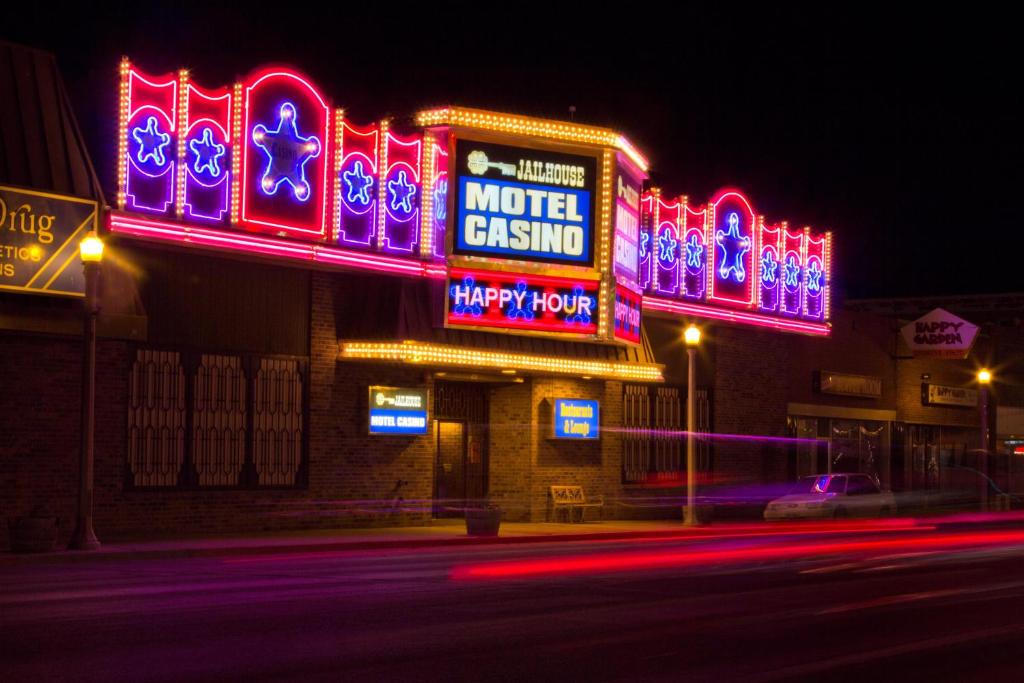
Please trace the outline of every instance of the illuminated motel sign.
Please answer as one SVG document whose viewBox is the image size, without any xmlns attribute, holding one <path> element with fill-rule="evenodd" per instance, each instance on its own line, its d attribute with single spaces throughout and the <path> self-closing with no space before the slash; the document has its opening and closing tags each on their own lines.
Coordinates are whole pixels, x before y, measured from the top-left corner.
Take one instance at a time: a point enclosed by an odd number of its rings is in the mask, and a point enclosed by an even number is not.
<svg viewBox="0 0 1024 683">
<path fill-rule="evenodd" d="M 640 318 L 645 314 L 706 318 L 814 335 L 830 334 L 831 235 L 764 219 L 743 192 L 725 188 L 703 204 L 645 189 L 647 162 L 625 137 L 608 129 L 456 107 L 420 111 L 413 124 L 351 121 L 307 76 L 286 67 L 258 68 L 235 84 L 208 87 L 194 82 L 188 71 L 154 76 L 123 60 L 121 70 L 117 160 L 117 210 L 111 214 L 110 231 L 122 235 L 333 268 L 363 270 L 444 281 L 445 325 L 621 344 L 641 344 Z"/>
</svg>

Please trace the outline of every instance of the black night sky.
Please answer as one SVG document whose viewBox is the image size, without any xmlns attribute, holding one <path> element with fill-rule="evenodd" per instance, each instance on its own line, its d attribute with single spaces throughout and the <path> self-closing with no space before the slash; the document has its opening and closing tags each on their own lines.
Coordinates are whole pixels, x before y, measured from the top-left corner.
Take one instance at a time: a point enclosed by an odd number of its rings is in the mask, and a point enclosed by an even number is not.
<svg viewBox="0 0 1024 683">
<path fill-rule="evenodd" d="M 685 193 L 700 203 L 721 185 L 735 185 L 748 192 L 759 214 L 836 231 L 838 284 L 848 298 L 1018 291 L 1015 246 L 1019 244 L 1022 135 L 1019 39 L 1009 17 L 896 13 L 892 9 L 762 8 L 751 13 L 734 3 L 682 6 L 668 13 L 644 4 L 573 3 L 591 18 L 547 5 L 472 3 L 440 10 L 428 2 L 399 9 L 389 3 L 339 3 L 304 14 L 299 3 L 249 3 L 236 7 L 183 9 L 151 3 L 106 4 L 101 8 L 35 3 L 40 9 L 8 9 L 2 38 L 50 50 L 56 54 L 100 175 L 111 187 L 117 61 L 123 53 L 152 74 L 187 66 L 199 84 L 222 85 L 264 62 L 287 62 L 306 72 L 355 120 L 367 122 L 386 115 L 405 118 L 421 107 L 447 102 L 566 119 L 573 104 L 578 121 L 613 127 L 627 134 L 651 159 L 654 182 L 670 194 Z"/>
</svg>

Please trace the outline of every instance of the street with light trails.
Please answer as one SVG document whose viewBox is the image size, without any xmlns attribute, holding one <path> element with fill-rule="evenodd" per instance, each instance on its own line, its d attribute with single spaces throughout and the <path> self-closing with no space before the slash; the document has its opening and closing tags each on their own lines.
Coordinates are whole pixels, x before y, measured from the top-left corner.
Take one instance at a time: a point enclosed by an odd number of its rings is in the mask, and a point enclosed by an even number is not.
<svg viewBox="0 0 1024 683">
<path fill-rule="evenodd" d="M 5 644 L 4 680 L 422 680 L 784 680 L 858 680 L 867 675 L 917 680 L 940 674 L 946 679 L 975 680 L 1014 672 L 1017 646 L 1024 638 L 1024 526 L 987 517 L 978 519 L 860 521 L 846 524 L 726 525 L 660 538 L 459 547 L 242 555 L 228 557 L 9 562 L 0 567 L 0 638 Z"/>
</svg>

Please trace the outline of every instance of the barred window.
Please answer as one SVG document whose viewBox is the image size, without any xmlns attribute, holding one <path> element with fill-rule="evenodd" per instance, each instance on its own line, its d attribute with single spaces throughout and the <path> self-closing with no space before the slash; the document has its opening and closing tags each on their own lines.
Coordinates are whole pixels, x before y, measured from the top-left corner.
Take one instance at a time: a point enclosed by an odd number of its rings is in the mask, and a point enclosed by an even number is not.
<svg viewBox="0 0 1024 683">
<path fill-rule="evenodd" d="M 129 393 L 127 486 L 143 488 L 164 487 L 286 487 L 304 484 L 306 453 L 306 380 L 308 363 L 305 359 L 140 349 L 132 366 Z"/>
<path fill-rule="evenodd" d="M 128 454 L 128 469 L 133 482 L 138 486 L 176 486 L 184 463 L 186 426 L 185 375 L 179 352 L 140 349 L 132 366 L 129 385 Z"/>
<path fill-rule="evenodd" d="M 623 400 L 623 484 L 681 484 L 685 481 L 686 459 L 686 388 L 669 386 L 625 385 Z M 698 431 L 710 431 L 707 390 L 697 390 L 695 407 Z M 698 469 L 707 470 L 709 456 L 706 440 L 700 438 L 696 444 Z"/>
</svg>

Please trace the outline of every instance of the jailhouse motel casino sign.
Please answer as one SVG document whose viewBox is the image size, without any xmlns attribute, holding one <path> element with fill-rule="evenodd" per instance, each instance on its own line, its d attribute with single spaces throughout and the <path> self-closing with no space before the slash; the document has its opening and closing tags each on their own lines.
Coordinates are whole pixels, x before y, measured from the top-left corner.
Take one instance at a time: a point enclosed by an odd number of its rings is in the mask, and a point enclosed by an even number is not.
<svg viewBox="0 0 1024 683">
<path fill-rule="evenodd" d="M 623 135 L 603 128 L 451 106 L 419 112 L 408 126 L 387 119 L 368 123 L 352 121 L 311 80 L 292 68 L 259 68 L 237 83 L 219 87 L 200 86 L 187 71 L 151 76 L 124 59 L 120 67 L 117 209 L 108 224 L 114 234 L 335 268 L 375 271 L 444 282 L 443 326 L 542 335 L 618 344 L 639 344 L 643 313 L 712 319 L 814 335 L 830 334 L 831 235 L 764 219 L 740 190 L 724 188 L 702 205 L 646 187 L 648 161 Z"/>
</svg>

